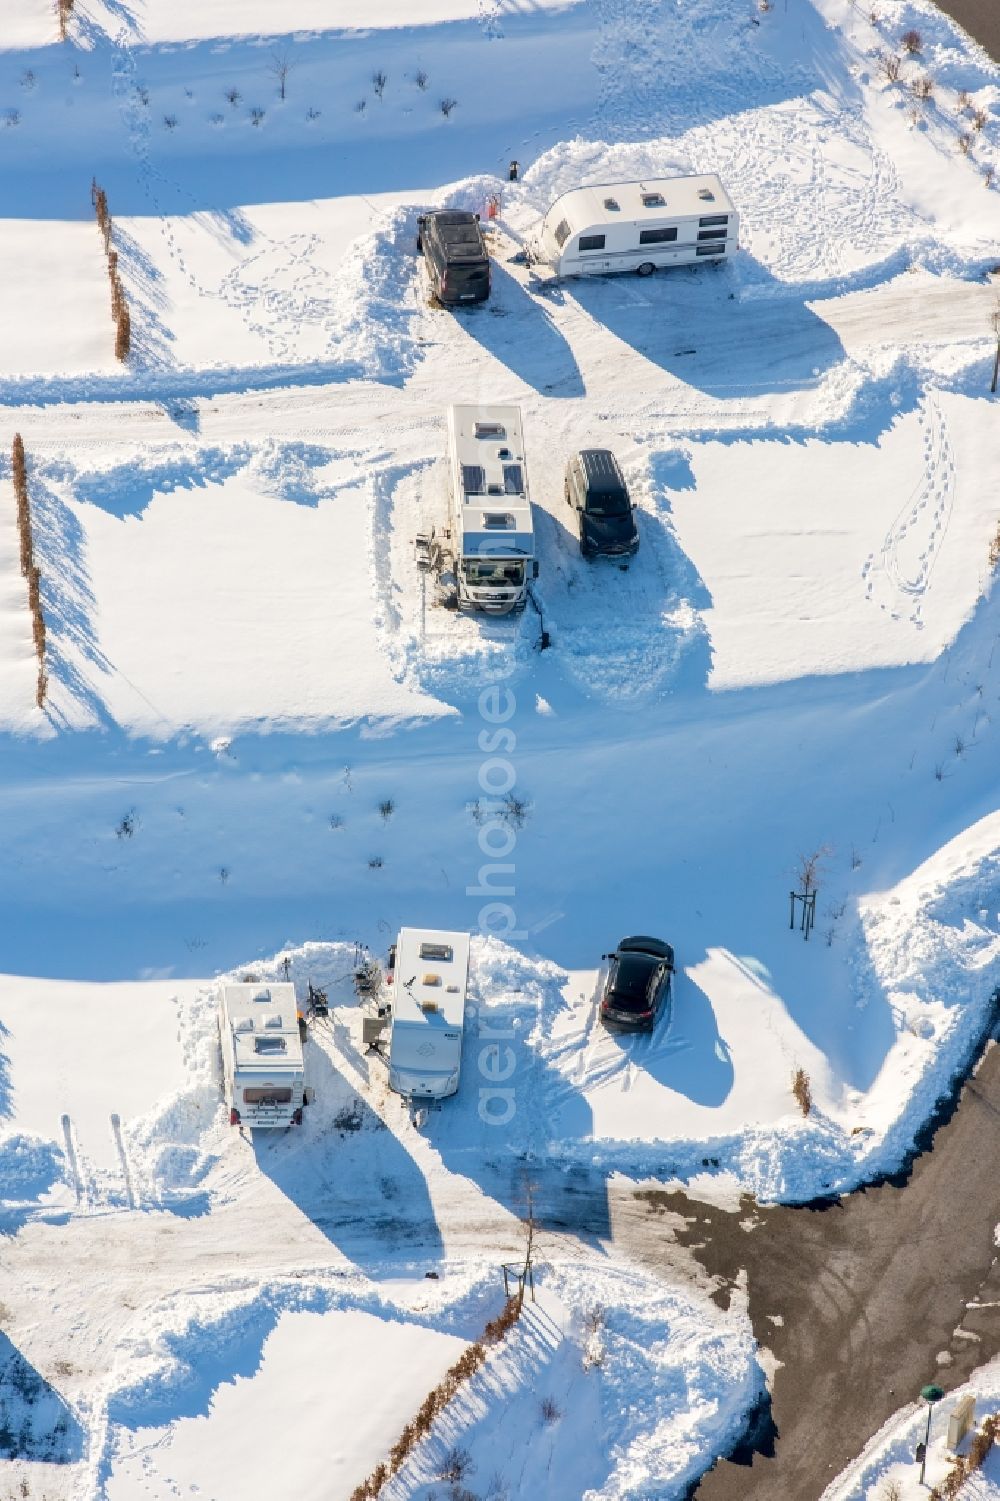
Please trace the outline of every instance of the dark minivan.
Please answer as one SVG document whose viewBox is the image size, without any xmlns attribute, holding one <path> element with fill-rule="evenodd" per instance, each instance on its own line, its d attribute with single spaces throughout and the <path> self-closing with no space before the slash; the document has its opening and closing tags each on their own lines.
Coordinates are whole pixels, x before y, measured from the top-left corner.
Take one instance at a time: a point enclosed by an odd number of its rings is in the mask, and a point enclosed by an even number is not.
<svg viewBox="0 0 1000 1501">
<path fill-rule="evenodd" d="M 627 486 L 614 454 L 608 449 L 587 449 L 572 457 L 567 465 L 564 492 L 567 503 L 577 511 L 580 545 L 583 556 L 590 559 L 598 556 L 627 557 L 635 553 L 640 543 Z"/>
<path fill-rule="evenodd" d="M 484 302 L 489 296 L 491 281 L 490 263 L 478 217 L 470 212 L 449 210 L 429 213 L 418 218 L 417 250 L 423 254 L 434 293 L 443 305 Z"/>
</svg>

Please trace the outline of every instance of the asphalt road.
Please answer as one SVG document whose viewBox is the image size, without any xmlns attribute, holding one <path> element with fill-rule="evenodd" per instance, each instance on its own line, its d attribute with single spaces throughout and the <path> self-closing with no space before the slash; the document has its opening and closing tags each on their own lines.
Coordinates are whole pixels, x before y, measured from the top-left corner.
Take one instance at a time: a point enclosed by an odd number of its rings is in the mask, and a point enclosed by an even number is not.
<svg viewBox="0 0 1000 1501">
<path fill-rule="evenodd" d="M 991 1042 L 950 1120 L 939 1127 L 905 1182 L 866 1189 L 822 1207 L 758 1207 L 748 1199 L 740 1212 L 728 1213 L 689 1200 L 682 1193 L 636 1191 L 651 1216 L 661 1216 L 665 1235 L 688 1247 L 716 1284 L 716 1299 L 726 1306 L 731 1286 L 745 1273 L 753 1333 L 779 1364 L 772 1383 L 771 1406 L 746 1451 L 716 1465 L 695 1490 L 699 1501 L 815 1501 L 883 1423 L 931 1380 L 950 1390 L 1000 1350 L 1000 1267 L 994 1234 L 1000 1215 L 1000 1045 Z"/>
<path fill-rule="evenodd" d="M 952 17 L 989 52 L 994 59 L 1000 60 L 1000 6 L 996 0 L 937 0 L 939 9 Z"/>
</svg>

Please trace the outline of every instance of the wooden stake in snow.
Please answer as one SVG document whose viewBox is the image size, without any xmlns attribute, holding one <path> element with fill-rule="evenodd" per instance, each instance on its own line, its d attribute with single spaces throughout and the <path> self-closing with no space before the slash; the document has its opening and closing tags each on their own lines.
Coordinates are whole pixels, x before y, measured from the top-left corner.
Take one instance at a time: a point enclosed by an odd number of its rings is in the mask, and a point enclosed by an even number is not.
<svg viewBox="0 0 1000 1501">
<path fill-rule="evenodd" d="M 996 394 L 1000 372 L 1000 299 L 999 297 L 991 314 L 991 325 L 996 341 L 996 348 L 990 392 Z"/>
</svg>

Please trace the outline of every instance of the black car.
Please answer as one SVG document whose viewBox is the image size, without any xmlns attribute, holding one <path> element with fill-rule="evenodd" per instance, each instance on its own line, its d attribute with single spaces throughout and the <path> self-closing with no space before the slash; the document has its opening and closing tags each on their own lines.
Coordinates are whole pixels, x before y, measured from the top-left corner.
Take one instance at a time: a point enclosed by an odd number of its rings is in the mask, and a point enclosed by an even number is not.
<svg viewBox="0 0 1000 1501">
<path fill-rule="evenodd" d="M 601 956 L 610 963 L 600 1003 L 600 1016 L 606 1023 L 626 1027 L 651 1029 L 662 1012 L 669 1011 L 671 1000 L 671 984 L 674 967 L 674 950 L 669 944 L 650 936 L 633 936 L 622 939 L 614 952 Z"/>
<path fill-rule="evenodd" d="M 639 539 L 627 486 L 614 454 L 608 449 L 587 449 L 572 457 L 567 466 L 565 480 L 565 496 L 567 503 L 577 511 L 580 546 L 584 557 L 629 557 L 638 549 Z"/>
<path fill-rule="evenodd" d="M 419 217 L 417 247 L 424 257 L 433 291 L 441 303 L 447 305 L 471 304 L 484 301 L 489 297 L 491 282 L 490 261 L 477 215 L 471 212 L 450 210 L 430 213 Z"/>
</svg>

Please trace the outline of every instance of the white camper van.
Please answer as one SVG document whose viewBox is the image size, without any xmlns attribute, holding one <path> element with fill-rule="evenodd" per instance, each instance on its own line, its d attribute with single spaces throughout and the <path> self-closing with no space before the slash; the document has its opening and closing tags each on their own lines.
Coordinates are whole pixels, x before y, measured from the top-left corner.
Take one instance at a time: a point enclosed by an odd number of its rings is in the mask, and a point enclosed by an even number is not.
<svg viewBox="0 0 1000 1501">
<path fill-rule="evenodd" d="M 579 187 L 561 196 L 549 209 L 529 246 L 529 259 L 539 260 L 559 276 L 633 271 L 646 276 L 658 268 L 725 259 L 738 245 L 738 215 L 717 174 Z"/>
<path fill-rule="evenodd" d="M 254 1127 L 284 1127 L 301 1124 L 304 1101 L 304 1065 L 294 986 L 289 983 L 270 984 L 240 983 L 222 985 L 219 1000 L 219 1021 L 225 1100 L 230 1112 L 230 1124 Z"/>
<path fill-rule="evenodd" d="M 451 539 L 459 606 L 500 614 L 525 606 L 529 580 L 537 575 L 532 514 L 526 468 L 521 413 L 517 406 L 453 406 L 449 412 L 449 453 L 451 477 Z"/>
<path fill-rule="evenodd" d="M 410 1102 L 436 1102 L 456 1092 L 459 1082 L 468 972 L 470 938 L 467 933 L 404 928 L 400 932 L 395 949 L 391 988 L 392 999 L 388 1056 L 390 1087 Z"/>
</svg>

